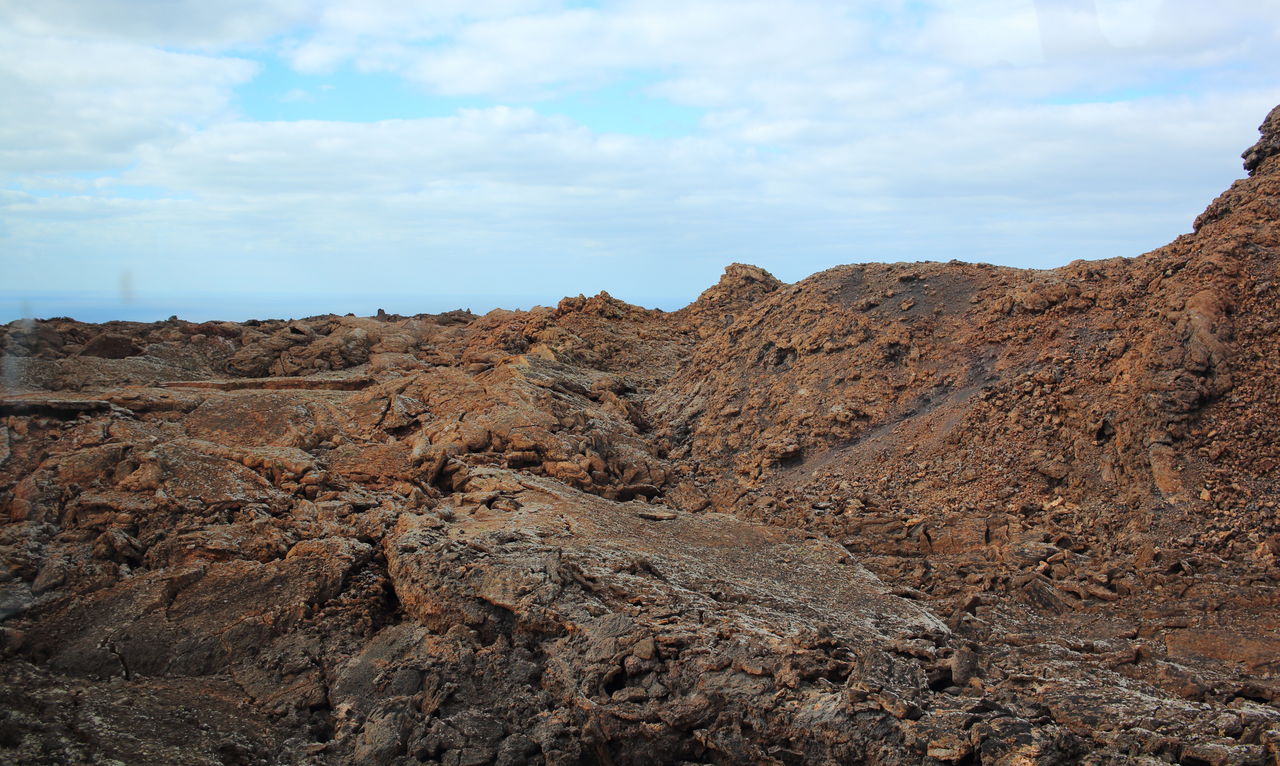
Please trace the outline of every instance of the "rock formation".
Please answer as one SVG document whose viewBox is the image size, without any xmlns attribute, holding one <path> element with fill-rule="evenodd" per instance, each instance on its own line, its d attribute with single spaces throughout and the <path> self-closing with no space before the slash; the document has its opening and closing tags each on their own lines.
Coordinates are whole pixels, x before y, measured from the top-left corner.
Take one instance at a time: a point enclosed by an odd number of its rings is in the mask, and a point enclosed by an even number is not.
<svg viewBox="0 0 1280 766">
<path fill-rule="evenodd" d="M 692 305 L 671 314 L 643 309 L 602 294 L 527 311 L 228 322 L 15 322 L 4 328 L 0 440 L 0 760 L 27 763 L 228 764 L 1109 764 L 1276 764 L 1280 756 L 1280 204 L 1280 108 L 1244 156 L 1249 174 L 1211 204 L 1189 234 L 1145 256 L 1029 271 L 955 262 L 841 266 L 787 286 L 759 268 L 736 264 Z"/>
</svg>

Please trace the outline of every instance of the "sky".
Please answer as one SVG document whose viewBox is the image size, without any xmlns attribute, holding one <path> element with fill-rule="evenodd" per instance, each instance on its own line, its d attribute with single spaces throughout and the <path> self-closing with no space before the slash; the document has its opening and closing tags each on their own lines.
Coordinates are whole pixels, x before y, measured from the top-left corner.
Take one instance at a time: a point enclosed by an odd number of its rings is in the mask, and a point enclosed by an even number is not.
<svg viewBox="0 0 1280 766">
<path fill-rule="evenodd" d="M 0 320 L 67 315 L 82 319 L 240 319 L 386 310 L 399 313 L 522 308 L 604 290 L 631 302 L 673 310 L 696 298 L 732 261 L 760 265 L 787 282 L 844 263 L 959 259 L 1031 268 L 1052 268 L 1076 259 L 1139 255 L 1189 231 L 1195 215 L 1242 173 L 1239 157 L 1280 92 L 1280 3 L 1251 0 L 793 0 L 431 0 L 0 0 Z"/>
</svg>

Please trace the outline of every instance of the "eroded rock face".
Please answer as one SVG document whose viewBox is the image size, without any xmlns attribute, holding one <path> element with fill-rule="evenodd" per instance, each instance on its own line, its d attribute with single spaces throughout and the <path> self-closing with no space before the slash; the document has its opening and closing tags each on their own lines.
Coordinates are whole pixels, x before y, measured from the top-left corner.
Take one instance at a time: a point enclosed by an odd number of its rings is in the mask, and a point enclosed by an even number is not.
<svg viewBox="0 0 1280 766">
<path fill-rule="evenodd" d="M 17 322 L 4 329 L 0 437 L 0 753 L 10 762 L 491 764 L 828 763 L 925 764 L 1266 764 L 1280 757 L 1280 628 L 1273 615 L 1280 589 L 1280 451 L 1280 174 L 1276 162 L 1277 109 L 1245 157 L 1250 175 L 1213 202 L 1188 235 L 1146 256 L 1032 272 L 961 263 L 842 266 L 787 286 L 759 268 L 736 264 L 692 305 L 671 315 L 628 305 L 602 293 L 531 311 L 229 323 Z"/>
<path fill-rule="evenodd" d="M 1245 151 L 1243 155 L 1245 169 L 1252 175 L 1260 169 L 1264 163 L 1280 155 L 1280 107 L 1276 107 L 1268 116 L 1259 129 L 1263 136 L 1256 144 Z"/>
</svg>

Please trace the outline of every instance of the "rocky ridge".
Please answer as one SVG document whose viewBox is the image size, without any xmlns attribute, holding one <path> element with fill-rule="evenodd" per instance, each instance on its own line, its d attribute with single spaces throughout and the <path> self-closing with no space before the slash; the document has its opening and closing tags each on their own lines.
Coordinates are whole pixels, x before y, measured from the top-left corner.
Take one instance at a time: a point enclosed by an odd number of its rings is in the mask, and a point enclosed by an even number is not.
<svg viewBox="0 0 1280 766">
<path fill-rule="evenodd" d="M 601 294 L 522 312 L 193 323 L 16 322 L 3 329 L 0 447 L 0 754 L 25 763 L 650 764 L 654 763 L 1267 764 L 1280 760 L 1280 627 L 1271 616 L 1280 594 L 1280 393 L 1280 107 L 1244 156 L 1249 174 L 1207 207 L 1191 233 L 1136 259 L 1081 261 L 1043 273 L 956 262 L 841 266 L 787 286 L 759 268 L 735 264 L 691 306 L 673 313 L 645 310 Z"/>
</svg>

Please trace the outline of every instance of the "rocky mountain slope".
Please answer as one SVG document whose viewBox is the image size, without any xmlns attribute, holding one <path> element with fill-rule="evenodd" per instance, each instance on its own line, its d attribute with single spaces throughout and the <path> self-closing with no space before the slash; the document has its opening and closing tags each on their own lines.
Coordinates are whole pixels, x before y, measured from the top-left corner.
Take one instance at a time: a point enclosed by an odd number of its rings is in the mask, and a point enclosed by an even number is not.
<svg viewBox="0 0 1280 766">
<path fill-rule="evenodd" d="M 673 314 L 646 310 L 600 295 L 524 312 L 195 323 L 14 322 L 3 330 L 0 450 L 0 758 L 23 763 L 234 764 L 803 764 L 1269 764 L 1280 758 L 1280 312 L 1280 107 L 1245 156 L 1248 175 L 1211 204 L 1189 235 L 1145 256 L 1033 272 L 960 262 L 841 266 L 788 286 L 756 267 L 735 265 L 693 304 Z"/>
</svg>

